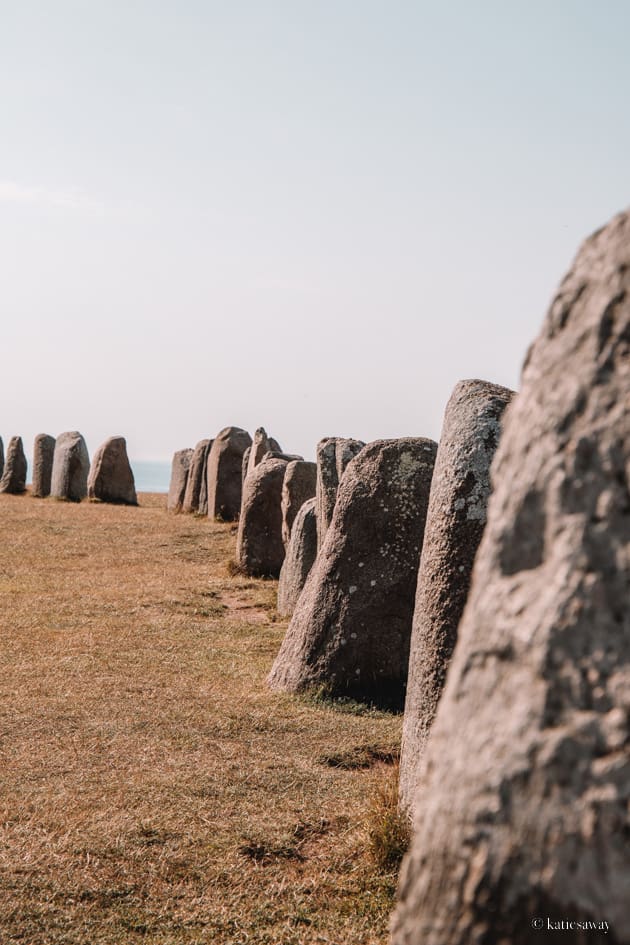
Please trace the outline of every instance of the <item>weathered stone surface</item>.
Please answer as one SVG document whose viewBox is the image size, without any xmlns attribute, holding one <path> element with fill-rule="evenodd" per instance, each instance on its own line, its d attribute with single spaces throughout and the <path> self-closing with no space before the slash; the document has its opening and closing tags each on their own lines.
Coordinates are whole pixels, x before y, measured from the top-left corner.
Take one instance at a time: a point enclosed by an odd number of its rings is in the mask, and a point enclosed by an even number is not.
<svg viewBox="0 0 630 945">
<path fill-rule="evenodd" d="M 301 507 L 307 500 L 315 496 L 316 491 L 317 467 L 315 463 L 296 460 L 289 462 L 284 479 L 282 497 L 282 534 L 285 547 L 288 547 L 292 526 Z"/>
<path fill-rule="evenodd" d="M 207 462 L 209 450 L 212 442 L 210 439 L 204 439 L 196 445 L 192 457 L 188 475 L 186 489 L 182 505 L 182 511 L 189 513 L 198 512 L 204 477 L 206 478 L 206 507 L 207 505 Z"/>
<path fill-rule="evenodd" d="M 243 454 L 242 467 L 242 486 L 248 473 L 249 463 L 249 458 L 251 454 L 252 447 L 250 445 Z"/>
<path fill-rule="evenodd" d="M 18 435 L 11 438 L 7 451 L 6 459 L 0 484 L 0 493 L 20 494 L 24 492 L 26 487 L 27 462 L 23 447 L 22 439 Z"/>
<path fill-rule="evenodd" d="M 630 710 L 630 494 L 630 214 L 622 214 L 585 242 L 562 284 L 524 366 L 521 391 L 507 411 L 493 470 L 487 525 L 474 566 L 471 588 L 444 690 L 421 765 L 414 841 L 402 873 L 393 936 L 396 945 L 463 945 L 496 942 L 524 945 L 536 941 L 531 919 L 608 921 L 609 934 L 599 937 L 576 930 L 563 932 L 562 941 L 630 943 L 630 807 L 630 752 L 628 717 Z"/>
<path fill-rule="evenodd" d="M 4 448 L 2 439 L 0 436 L 0 478 L 2 477 L 4 470 Z"/>
<path fill-rule="evenodd" d="M 78 431 L 69 431 L 61 434 L 56 440 L 53 459 L 53 466 L 51 478 L 51 496 L 55 498 L 70 501 L 79 501 L 87 496 L 87 482 L 90 465 L 88 450 L 83 436 Z"/>
<path fill-rule="evenodd" d="M 167 501 L 167 510 L 175 512 L 181 512 L 185 496 L 189 473 L 193 455 L 193 449 L 188 448 L 175 452 L 173 457 L 171 471 L 171 476 Z"/>
<path fill-rule="evenodd" d="M 317 555 L 316 502 L 314 496 L 302 504 L 293 523 L 285 557 L 280 574 L 277 597 L 277 609 L 280 615 L 292 615 L 307 578 Z"/>
<path fill-rule="evenodd" d="M 237 537 L 236 559 L 240 567 L 252 576 L 267 576 L 278 577 L 284 560 L 285 550 L 282 538 L 282 487 L 287 465 L 286 461 L 279 459 L 264 459 L 246 478 L 243 493 L 243 499 Z"/>
<path fill-rule="evenodd" d="M 264 455 L 263 460 L 268 459 L 281 459 L 287 462 L 304 461 L 304 457 L 298 454 L 289 454 L 281 451 L 271 450 Z"/>
<path fill-rule="evenodd" d="M 330 693 L 391 706 L 403 705 L 419 558 L 437 445 L 429 439 L 412 438 L 376 441 L 365 447 L 348 465 L 339 488 L 331 525 L 302 592 L 269 679 L 272 688 L 293 691 L 324 685 Z"/>
<path fill-rule="evenodd" d="M 339 483 L 346 467 L 351 460 L 362 450 L 365 445 L 362 441 L 347 438 L 331 437 L 322 440 L 318 443 L 316 453 L 317 474 L 316 495 L 317 501 L 316 505 L 318 540 L 318 548 L 321 548 L 333 514 Z"/>
<path fill-rule="evenodd" d="M 33 497 L 46 497 L 50 495 L 52 471 L 55 445 L 55 438 L 45 434 L 40 434 L 35 437 L 33 453 L 32 493 Z"/>
<path fill-rule="evenodd" d="M 468 594 L 473 563 L 485 527 L 487 503 L 490 490 L 490 466 L 498 444 L 503 411 L 513 396 L 513 392 L 503 387 L 478 380 L 466 380 L 457 384 L 447 404 L 432 482 L 418 577 L 411 642 L 400 768 L 400 796 L 402 807 L 411 812 L 419 762 L 434 717 L 457 636 L 457 629 Z"/>
<path fill-rule="evenodd" d="M 120 436 L 114 436 L 107 439 L 95 452 L 89 472 L 87 487 L 89 499 L 111 503 L 133 505 L 138 505 L 133 472 L 128 459 L 125 437 Z"/>
<path fill-rule="evenodd" d="M 213 441 L 208 457 L 207 474 L 208 488 L 208 517 L 213 518 L 220 518 L 227 522 L 238 519 L 241 507 L 243 454 L 252 443 L 249 433 L 239 427 L 227 427 L 222 430 Z"/>
<path fill-rule="evenodd" d="M 207 472 L 207 461 L 212 446 L 213 440 L 209 440 L 203 467 L 200 487 L 198 507 L 197 511 L 200 516 L 207 516 L 208 512 Z"/>
<path fill-rule="evenodd" d="M 275 439 L 268 436 L 264 428 L 260 427 L 255 432 L 252 444 L 248 456 L 248 463 L 246 475 L 251 474 L 256 466 L 262 461 L 265 455 L 270 451 L 274 451 L 281 452 L 281 448 Z"/>
</svg>

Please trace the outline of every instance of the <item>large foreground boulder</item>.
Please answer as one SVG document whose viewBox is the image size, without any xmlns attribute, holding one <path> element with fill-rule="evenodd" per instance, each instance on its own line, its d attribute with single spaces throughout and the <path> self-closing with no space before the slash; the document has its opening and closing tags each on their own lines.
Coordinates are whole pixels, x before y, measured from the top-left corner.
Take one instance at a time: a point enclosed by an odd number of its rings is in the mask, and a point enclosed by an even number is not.
<svg viewBox="0 0 630 945">
<path fill-rule="evenodd" d="M 485 527 L 487 504 L 490 491 L 490 466 L 499 441 L 502 413 L 514 394 L 509 389 L 479 380 L 465 380 L 457 384 L 447 404 L 432 482 L 418 577 L 411 642 L 400 768 L 400 797 L 403 808 L 411 810 L 420 757 L 433 720 L 456 639 L 458 626 L 468 594 L 473 563 Z"/>
<path fill-rule="evenodd" d="M 292 614 L 317 555 L 316 501 L 314 497 L 302 504 L 293 523 L 284 561 L 280 573 L 277 596 L 277 609 L 279 614 L 285 616 Z"/>
<path fill-rule="evenodd" d="M 202 439 L 195 447 L 191 460 L 182 507 L 183 512 L 191 513 L 199 511 L 202 490 L 205 478 L 206 483 L 204 501 L 206 506 L 204 514 L 207 514 L 207 464 L 208 454 L 212 443 L 211 439 Z"/>
<path fill-rule="evenodd" d="M 234 521 L 238 519 L 241 507 L 243 454 L 252 443 L 249 433 L 239 427 L 226 427 L 216 436 L 209 451 L 207 469 L 208 514 L 209 518 L 219 518 L 225 521 Z"/>
<path fill-rule="evenodd" d="M 171 468 L 171 475 L 168 495 L 167 500 L 167 510 L 175 512 L 181 512 L 183 505 L 193 453 L 192 448 L 188 448 L 174 452 Z"/>
<path fill-rule="evenodd" d="M 7 451 L 6 460 L 2 476 L 0 480 L 0 493 L 20 494 L 24 492 L 26 488 L 27 460 L 24 452 L 22 440 L 20 436 L 15 436 L 11 438 Z"/>
<path fill-rule="evenodd" d="M 78 431 L 69 431 L 61 434 L 56 440 L 54 452 L 51 480 L 51 496 L 58 499 L 69 501 L 80 501 L 87 496 L 87 482 L 90 465 L 88 450 L 83 436 Z"/>
<path fill-rule="evenodd" d="M 317 478 L 316 483 L 316 505 L 318 540 L 318 548 L 321 548 L 333 514 L 340 480 L 347 465 L 366 445 L 361 441 L 353 439 L 336 437 L 322 439 L 318 444 L 316 451 Z"/>
<path fill-rule="evenodd" d="M 109 438 L 98 448 L 93 457 L 88 478 L 88 498 L 105 502 L 130 505 L 138 505 L 133 472 L 128 458 L 125 438 L 121 436 L 114 436 Z"/>
<path fill-rule="evenodd" d="M 284 560 L 285 550 L 282 538 L 282 489 L 287 463 L 284 459 L 264 459 L 246 478 L 243 493 L 243 499 L 237 537 L 236 559 L 239 566 L 247 573 L 253 576 L 267 576 L 278 577 Z"/>
<path fill-rule="evenodd" d="M 50 495 L 52 472 L 55 444 L 55 438 L 46 434 L 38 434 L 35 438 L 33 452 L 32 496 L 44 498 Z"/>
<path fill-rule="evenodd" d="M 586 241 L 562 284 L 524 366 L 521 392 L 508 410 L 492 473 L 493 486 L 486 529 L 475 563 L 471 588 L 450 669 L 421 767 L 413 844 L 403 868 L 393 934 L 395 945 L 465 945 L 495 942 L 523 945 L 537 941 L 537 928 L 563 930 L 562 942 L 630 944 L 630 738 L 630 491 L 630 214 L 622 214 Z M 606 921 L 608 935 L 585 931 Z"/>
<path fill-rule="evenodd" d="M 282 497 L 282 534 L 285 547 L 288 547 L 293 524 L 300 509 L 307 500 L 314 497 L 316 493 L 317 467 L 315 463 L 299 460 L 289 461 L 284 479 Z"/>
<path fill-rule="evenodd" d="M 347 467 L 339 488 L 331 525 L 298 602 L 269 679 L 271 688 L 292 691 L 322 686 L 332 695 L 347 696 L 385 706 L 403 706 L 418 566 L 437 444 L 425 438 L 373 441 Z"/>
</svg>

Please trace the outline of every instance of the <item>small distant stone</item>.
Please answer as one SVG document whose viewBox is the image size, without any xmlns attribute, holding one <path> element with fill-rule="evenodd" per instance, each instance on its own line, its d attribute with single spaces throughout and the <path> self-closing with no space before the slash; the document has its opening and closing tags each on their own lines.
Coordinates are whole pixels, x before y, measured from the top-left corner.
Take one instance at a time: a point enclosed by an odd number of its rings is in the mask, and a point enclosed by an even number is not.
<svg viewBox="0 0 630 945">
<path fill-rule="evenodd" d="M 313 497 L 302 504 L 293 523 L 285 557 L 280 574 L 277 599 L 277 610 L 282 615 L 292 614 L 317 556 L 317 539 L 315 498 Z"/>
<path fill-rule="evenodd" d="M 315 497 L 316 488 L 317 468 L 315 463 L 298 460 L 292 460 L 288 464 L 283 484 L 282 501 L 282 516 L 283 520 L 282 531 L 285 547 L 288 547 L 292 528 L 299 511 L 306 501 Z M 266 454 L 270 456 L 274 454 Z"/>
<path fill-rule="evenodd" d="M 55 438 L 46 434 L 38 434 L 35 438 L 34 444 L 33 457 L 32 496 L 43 498 L 50 495 L 55 445 Z"/>
<path fill-rule="evenodd" d="M 25 492 L 26 486 L 27 462 L 23 447 L 22 439 L 19 435 L 11 438 L 7 451 L 6 460 L 2 476 L 0 480 L 0 493 L 19 494 Z"/>
<path fill-rule="evenodd" d="M 182 505 L 182 511 L 189 513 L 198 512 L 203 485 L 205 479 L 205 503 L 207 507 L 207 459 L 212 440 L 204 439 L 197 443 L 193 452 L 189 469 L 186 488 Z"/>
<path fill-rule="evenodd" d="M 171 469 L 171 476 L 168 496 L 167 501 L 167 510 L 175 512 L 181 512 L 185 496 L 191 462 L 192 462 L 193 450 L 191 447 L 183 450 L 176 451 L 173 457 Z"/>
<path fill-rule="evenodd" d="M 356 455 L 364 448 L 365 444 L 361 441 L 353 439 L 336 437 L 330 437 L 322 440 L 318 443 L 316 453 L 317 477 L 316 483 L 318 548 L 322 546 L 329 526 L 332 519 L 340 481 L 347 466 Z"/>
<path fill-rule="evenodd" d="M 110 503 L 133 505 L 138 505 L 133 473 L 128 458 L 125 438 L 121 436 L 114 436 L 107 439 L 95 452 L 90 469 L 87 486 L 88 498 Z"/>
<path fill-rule="evenodd" d="M 252 440 L 248 432 L 239 427 L 229 426 L 220 431 L 214 440 L 208 454 L 207 473 L 208 517 L 221 519 L 225 521 L 237 521 L 240 513 L 243 485 L 242 471 L 243 467 L 243 454 L 252 444 Z"/>
<path fill-rule="evenodd" d="M 87 497 L 87 482 L 90 465 L 89 456 L 85 440 L 78 431 L 69 431 L 61 434 L 56 440 L 54 452 L 51 480 L 51 496 L 55 498 L 70 501 L 80 501 Z"/>
<path fill-rule="evenodd" d="M 243 498 L 237 536 L 236 558 L 239 565 L 248 575 L 278 577 L 285 557 L 285 549 L 282 537 L 282 513 L 281 506 L 283 481 L 287 466 L 285 461 L 277 459 L 265 459 L 246 477 L 243 492 Z"/>
</svg>

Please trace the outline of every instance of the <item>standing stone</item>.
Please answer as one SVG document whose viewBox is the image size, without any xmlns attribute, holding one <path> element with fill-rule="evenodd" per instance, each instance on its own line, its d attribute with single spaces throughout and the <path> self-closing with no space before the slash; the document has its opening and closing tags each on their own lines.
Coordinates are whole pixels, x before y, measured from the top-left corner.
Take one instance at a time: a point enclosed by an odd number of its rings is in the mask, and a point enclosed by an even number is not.
<svg viewBox="0 0 630 945">
<path fill-rule="evenodd" d="M 268 459 L 282 459 L 288 463 L 295 461 L 304 461 L 304 457 L 298 454 L 290 454 L 276 450 L 270 450 L 264 455 L 263 460 Z"/>
<path fill-rule="evenodd" d="M 192 456 L 182 508 L 183 512 L 191 513 L 199 511 L 199 505 L 204 475 L 206 478 L 206 503 L 207 501 L 207 461 L 209 449 L 212 441 L 207 438 L 197 443 Z"/>
<path fill-rule="evenodd" d="M 494 464 L 487 525 L 475 563 L 471 587 L 449 673 L 421 765 L 413 844 L 402 871 L 393 937 L 396 945 L 463 945 L 486 942 L 534 943 L 539 933 L 531 928 L 533 916 L 552 921 L 608 922 L 608 935 L 568 930 L 558 937 L 573 944 L 598 941 L 630 944 L 630 807 L 630 744 L 628 726 L 630 707 L 630 498 L 628 480 L 630 453 L 630 216 L 627 212 L 587 239 L 560 287 L 540 334 L 525 360 L 521 391 L 507 413 Z"/>
<path fill-rule="evenodd" d="M 236 559 L 240 567 L 249 575 L 278 577 L 285 557 L 285 550 L 282 538 L 282 487 L 287 465 L 286 461 L 279 459 L 264 459 L 246 478 L 243 493 L 243 499 L 237 537 Z"/>
<path fill-rule="evenodd" d="M 205 456 L 202 473 L 198 507 L 198 514 L 202 516 L 207 516 L 208 512 L 207 472 L 207 460 L 212 446 L 213 440 L 209 440 Z"/>
<path fill-rule="evenodd" d="M 252 443 L 250 435 L 243 429 L 236 427 L 227 427 L 222 430 L 214 440 L 209 452 L 207 469 L 208 485 L 208 517 L 219 518 L 225 521 L 234 521 L 238 519 L 241 507 L 243 454 Z"/>
<path fill-rule="evenodd" d="M 326 533 L 331 522 L 337 495 L 338 487 L 344 471 L 349 462 L 362 450 L 365 445 L 362 441 L 346 438 L 332 437 L 321 440 L 317 445 L 316 456 L 317 465 L 316 504 L 318 539 L 318 548 L 322 547 Z"/>
<path fill-rule="evenodd" d="M 35 497 L 46 497 L 50 495 L 52 471 L 55 445 L 55 438 L 45 434 L 40 434 L 35 437 L 33 453 L 32 494 Z"/>
<path fill-rule="evenodd" d="M 2 439 L 0 436 L 0 478 L 2 477 L 4 470 L 4 448 Z"/>
<path fill-rule="evenodd" d="M 277 596 L 277 609 L 279 614 L 285 616 L 292 614 L 317 555 L 316 502 L 314 496 L 302 504 L 294 520 L 284 562 L 280 574 Z"/>
<path fill-rule="evenodd" d="M 243 454 L 242 467 L 242 486 L 243 486 L 248 473 L 249 462 L 249 458 L 251 454 L 252 448 L 250 445 Z"/>
<path fill-rule="evenodd" d="M 331 524 L 302 593 L 268 681 L 273 689 L 296 691 L 323 686 L 333 696 L 347 696 L 385 706 L 403 706 L 418 566 L 437 444 L 426 438 L 375 441 L 364 448 L 346 468 L 339 490 Z"/>
<path fill-rule="evenodd" d="M 51 496 L 55 498 L 70 501 L 80 501 L 87 496 L 87 482 L 90 465 L 88 450 L 83 436 L 78 431 L 70 431 L 61 434 L 56 440 L 53 459 L 53 465 L 51 477 Z"/>
<path fill-rule="evenodd" d="M 266 453 L 273 451 L 281 452 L 281 448 L 275 439 L 269 437 L 263 427 L 259 427 L 255 432 L 252 444 L 248 456 L 248 463 L 246 475 L 251 474 L 256 466 L 262 461 Z"/>
<path fill-rule="evenodd" d="M 168 496 L 167 499 L 167 510 L 175 512 L 180 512 L 183 505 L 193 453 L 192 448 L 187 448 L 174 453 L 171 470 L 171 476 Z"/>
<path fill-rule="evenodd" d="M 26 487 L 27 462 L 23 447 L 22 439 L 18 436 L 14 436 L 10 440 L 3 472 L 0 482 L 0 493 L 20 494 L 24 492 Z"/>
<path fill-rule="evenodd" d="M 411 809 L 420 756 L 433 721 L 457 635 L 457 629 L 468 594 L 473 563 L 485 527 L 488 496 L 490 492 L 490 465 L 498 445 L 502 413 L 514 394 L 508 389 L 479 380 L 466 380 L 457 384 L 447 404 L 432 482 L 418 577 L 411 642 L 400 768 L 400 789 L 401 807 Z"/>
<path fill-rule="evenodd" d="M 114 436 L 109 438 L 99 447 L 94 455 L 90 469 L 87 486 L 88 492 L 88 498 L 110 503 L 133 505 L 138 505 L 133 473 L 128 459 L 125 438 L 121 436 Z"/>
<path fill-rule="evenodd" d="M 297 460 L 289 462 L 284 479 L 282 497 L 282 534 L 285 548 L 288 546 L 292 527 L 299 510 L 306 501 L 316 495 L 317 467 L 315 463 Z"/>
</svg>

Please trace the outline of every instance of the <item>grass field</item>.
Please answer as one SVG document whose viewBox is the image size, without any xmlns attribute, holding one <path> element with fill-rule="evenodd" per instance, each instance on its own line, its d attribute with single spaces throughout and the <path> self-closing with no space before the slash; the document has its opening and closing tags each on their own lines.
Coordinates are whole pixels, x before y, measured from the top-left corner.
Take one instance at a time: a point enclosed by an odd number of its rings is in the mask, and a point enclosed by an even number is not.
<svg viewBox="0 0 630 945">
<path fill-rule="evenodd" d="M 394 795 L 401 717 L 355 707 L 269 693 L 264 682 L 287 625 L 275 615 L 276 583 L 229 575 L 235 540 L 234 527 L 189 516 L 166 514 L 164 496 L 141 495 L 139 509 L 0 495 L 0 943 L 96 945 L 100 943 L 215 943 L 374 945 L 386 942 L 396 868 L 373 856 L 388 810 Z"/>
</svg>

